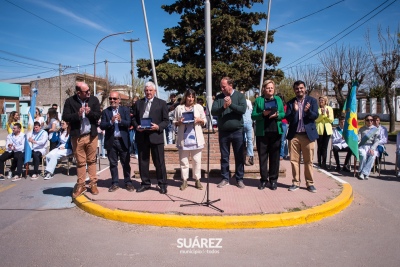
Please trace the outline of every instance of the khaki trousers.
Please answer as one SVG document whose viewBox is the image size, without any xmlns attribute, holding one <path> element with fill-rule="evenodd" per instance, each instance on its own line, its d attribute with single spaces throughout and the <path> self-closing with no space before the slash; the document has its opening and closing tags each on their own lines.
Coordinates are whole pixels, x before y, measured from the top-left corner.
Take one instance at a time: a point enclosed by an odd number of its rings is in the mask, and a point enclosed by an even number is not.
<svg viewBox="0 0 400 267">
<path fill-rule="evenodd" d="M 80 137 L 71 137 L 71 141 L 75 158 L 77 162 L 77 184 L 83 186 L 85 185 L 86 173 L 86 164 L 90 180 L 90 184 L 97 184 L 96 163 L 96 157 L 98 142 L 98 137 L 97 135 L 93 137 L 89 135 L 85 135 Z"/>
<path fill-rule="evenodd" d="M 183 180 L 187 180 L 189 177 L 189 159 L 190 153 L 192 156 L 192 174 L 194 179 L 196 180 L 200 180 L 201 178 L 201 161 L 202 149 L 188 150 L 179 149 L 180 164 L 181 170 L 181 176 Z"/>
<path fill-rule="evenodd" d="M 300 186 L 300 159 L 302 153 L 304 165 L 304 174 L 306 182 L 306 187 L 313 185 L 313 162 L 314 153 L 315 141 L 311 142 L 308 138 L 307 134 L 296 134 L 289 142 L 290 159 L 292 170 L 293 179 L 292 181 L 293 185 Z"/>
</svg>

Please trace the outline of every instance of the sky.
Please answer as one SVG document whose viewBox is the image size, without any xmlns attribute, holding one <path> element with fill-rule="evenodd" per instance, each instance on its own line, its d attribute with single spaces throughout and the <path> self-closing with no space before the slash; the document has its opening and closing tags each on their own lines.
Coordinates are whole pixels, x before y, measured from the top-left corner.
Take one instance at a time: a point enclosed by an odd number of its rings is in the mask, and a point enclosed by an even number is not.
<svg viewBox="0 0 400 267">
<path fill-rule="evenodd" d="M 95 47 L 101 39 L 110 34 L 133 30 L 132 33 L 108 37 L 101 42 L 96 53 L 96 76 L 105 76 L 105 59 L 108 63 L 109 76 L 120 84 L 126 84 L 130 82 L 131 56 L 129 42 L 123 42 L 129 39 L 140 39 L 133 43 L 134 62 L 140 58 L 150 59 L 149 44 L 147 37 L 141 0 L 0 0 L 0 82 L 11 82 L 58 76 L 60 63 L 65 74 L 76 72 L 94 74 L 94 55 Z M 394 0 L 271 0 L 269 30 L 277 29 L 274 38 L 274 43 L 268 43 L 267 51 L 282 58 L 278 67 L 287 72 L 292 67 L 303 65 L 320 65 L 317 53 L 333 45 L 346 45 L 365 48 L 365 34 L 369 28 L 373 50 L 377 53 L 380 51 L 376 33 L 379 25 L 385 30 L 388 26 L 391 32 L 395 32 L 399 29 L 400 1 Z M 160 59 L 167 49 L 162 42 L 164 28 L 177 26 L 180 16 L 176 14 L 170 15 L 161 9 L 162 4 L 173 4 L 175 0 L 144 0 L 145 7 L 154 59 Z M 263 4 L 255 4 L 251 11 L 267 12 L 269 0 L 265 0 Z M 266 19 L 254 28 L 266 30 Z M 166 99 L 169 94 L 160 88 L 160 97 Z"/>
</svg>

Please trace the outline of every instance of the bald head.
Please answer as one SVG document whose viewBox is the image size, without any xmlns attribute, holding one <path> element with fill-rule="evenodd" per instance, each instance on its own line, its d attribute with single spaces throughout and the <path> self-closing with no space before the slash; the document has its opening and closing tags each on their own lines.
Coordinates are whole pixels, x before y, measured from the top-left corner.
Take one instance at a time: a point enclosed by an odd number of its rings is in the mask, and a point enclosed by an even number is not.
<svg viewBox="0 0 400 267">
<path fill-rule="evenodd" d="M 118 108 L 120 104 L 120 96 L 119 92 L 113 91 L 112 91 L 109 96 L 109 98 L 110 106 L 114 108 Z"/>
</svg>

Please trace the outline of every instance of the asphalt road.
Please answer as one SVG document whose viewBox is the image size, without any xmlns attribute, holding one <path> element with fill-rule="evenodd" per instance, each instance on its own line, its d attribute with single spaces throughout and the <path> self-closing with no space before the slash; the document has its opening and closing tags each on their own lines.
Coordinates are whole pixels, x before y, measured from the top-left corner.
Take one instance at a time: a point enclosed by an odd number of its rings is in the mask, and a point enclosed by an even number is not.
<svg viewBox="0 0 400 267">
<path fill-rule="evenodd" d="M 50 181 L 39 180 L 35 181 L 25 180 L 13 183 L 8 180 L 0 182 L 0 266 L 201 266 L 400 266 L 400 237 L 398 233 L 400 226 L 400 209 L 398 197 L 400 190 L 400 178 L 394 178 L 394 144 L 389 144 L 386 168 L 379 179 L 374 173 L 368 181 L 361 181 L 349 176 L 339 176 L 353 186 L 354 202 L 342 212 L 334 216 L 315 223 L 293 227 L 271 229 L 237 230 L 205 230 L 166 228 L 133 225 L 102 219 L 83 212 L 72 204 L 69 196 L 75 180 L 74 176 L 58 175 Z M 108 161 L 103 161 L 105 167 Z"/>
</svg>

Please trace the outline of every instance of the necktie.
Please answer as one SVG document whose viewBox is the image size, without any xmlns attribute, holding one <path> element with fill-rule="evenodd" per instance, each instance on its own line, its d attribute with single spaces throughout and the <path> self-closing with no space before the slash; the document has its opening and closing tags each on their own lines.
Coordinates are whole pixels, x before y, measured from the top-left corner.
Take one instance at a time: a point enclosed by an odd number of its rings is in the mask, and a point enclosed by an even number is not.
<svg viewBox="0 0 400 267">
<path fill-rule="evenodd" d="M 147 118 L 149 117 L 149 113 L 151 106 L 151 101 L 147 101 L 147 103 L 143 116 L 143 118 Z"/>
</svg>

